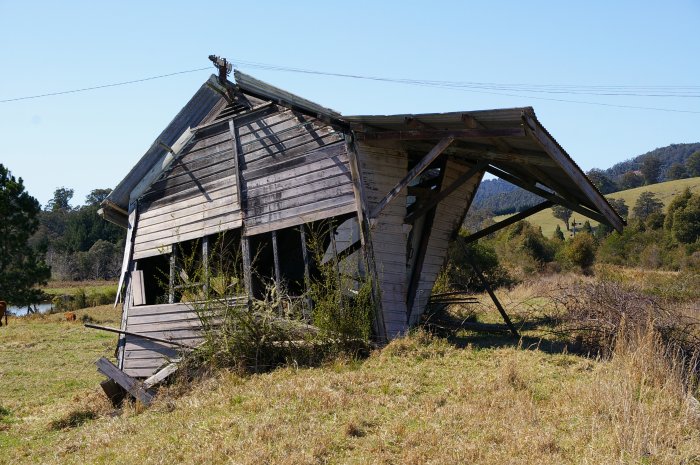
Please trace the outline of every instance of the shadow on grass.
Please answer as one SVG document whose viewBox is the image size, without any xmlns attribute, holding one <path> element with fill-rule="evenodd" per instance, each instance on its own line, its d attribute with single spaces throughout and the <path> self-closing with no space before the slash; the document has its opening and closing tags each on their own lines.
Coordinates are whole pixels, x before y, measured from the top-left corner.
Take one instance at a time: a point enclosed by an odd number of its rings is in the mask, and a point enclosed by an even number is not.
<svg viewBox="0 0 700 465">
<path fill-rule="evenodd" d="M 70 412 L 67 416 L 53 421 L 49 425 L 50 430 L 61 430 L 78 427 L 87 422 L 96 418 L 97 414 L 91 410 L 77 410 Z"/>
<path fill-rule="evenodd" d="M 517 347 L 527 350 L 539 350 L 550 354 L 571 353 L 576 353 L 575 345 L 570 342 L 558 340 L 550 333 L 554 329 L 555 323 L 551 318 L 545 317 L 532 318 L 526 321 L 514 322 L 520 336 L 514 336 L 504 323 L 496 323 L 478 322 L 475 314 L 465 319 L 461 319 L 442 310 L 429 315 L 424 323 L 426 329 L 445 339 L 457 348 L 470 348 L 482 349 L 512 347 Z M 533 332 L 541 334 L 532 335 Z"/>
</svg>

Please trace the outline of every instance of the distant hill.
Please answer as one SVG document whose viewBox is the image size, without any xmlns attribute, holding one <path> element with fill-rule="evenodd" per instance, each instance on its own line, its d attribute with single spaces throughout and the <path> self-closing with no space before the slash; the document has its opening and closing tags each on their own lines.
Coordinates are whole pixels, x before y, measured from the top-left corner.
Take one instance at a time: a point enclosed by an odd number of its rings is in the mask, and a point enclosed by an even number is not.
<svg viewBox="0 0 700 465">
<path fill-rule="evenodd" d="M 623 199 L 631 211 L 637 199 L 642 192 L 647 191 L 653 192 L 666 206 L 670 203 L 674 196 L 682 192 L 688 187 L 694 192 L 700 192 L 700 177 L 691 178 L 664 182 L 613 193 L 605 195 L 606 197 Z M 546 209 L 526 219 L 532 224 L 541 227 L 543 234 L 547 237 L 551 237 L 558 224 L 564 231 L 565 229 L 563 222 L 553 216 L 552 209 Z M 571 218 L 579 222 L 583 222 L 588 219 L 575 212 Z M 511 215 L 502 215 L 492 218 L 497 222 Z M 597 222 L 589 220 L 592 226 L 596 226 Z"/>
<path fill-rule="evenodd" d="M 496 216 L 515 213 L 542 202 L 542 198 L 500 179 L 493 179 L 483 181 L 477 192 L 473 204 L 474 208 Z M 601 170 L 613 183 L 618 184 L 622 175 L 631 171 L 636 171 L 640 169 L 644 159 L 649 156 L 657 156 L 661 163 L 659 181 L 663 182 L 669 180 L 668 173 L 669 169 L 674 163 L 685 164 L 686 159 L 695 152 L 700 150 L 700 143 L 674 144 L 656 149 L 616 164 L 609 168 Z M 616 191 L 620 189 L 613 187 L 604 192 Z"/>
<path fill-rule="evenodd" d="M 514 213 L 521 211 L 542 201 L 540 197 L 500 179 L 483 180 L 478 189 L 472 205 L 475 209 L 485 210 L 493 215 L 500 215 Z"/>
<path fill-rule="evenodd" d="M 661 174 L 659 179 L 661 182 L 668 180 L 668 169 L 675 163 L 684 164 L 687 158 L 696 151 L 700 151 L 700 142 L 696 143 L 682 144 L 672 144 L 668 146 L 655 149 L 646 153 L 616 164 L 609 168 L 602 171 L 614 180 L 616 180 L 625 173 L 631 171 L 640 170 L 643 159 L 649 156 L 657 156 L 661 162 Z"/>
</svg>

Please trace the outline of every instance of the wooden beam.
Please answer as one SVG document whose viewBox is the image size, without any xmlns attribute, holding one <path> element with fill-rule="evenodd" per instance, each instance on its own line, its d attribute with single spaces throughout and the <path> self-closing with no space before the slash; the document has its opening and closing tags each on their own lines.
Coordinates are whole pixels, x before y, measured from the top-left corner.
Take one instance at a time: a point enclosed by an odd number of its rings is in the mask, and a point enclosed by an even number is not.
<svg viewBox="0 0 700 465">
<path fill-rule="evenodd" d="M 201 249 L 202 255 L 202 265 L 204 276 L 203 275 L 204 287 L 204 294 L 205 298 L 209 298 L 210 277 L 209 262 L 209 236 L 204 236 L 202 239 Z"/>
<path fill-rule="evenodd" d="M 302 255 L 304 267 L 304 284 L 305 292 L 307 296 L 307 305 L 309 313 L 308 317 L 313 308 L 313 302 L 311 298 L 308 293 L 310 285 L 310 260 L 308 252 L 306 240 L 305 225 L 303 224 L 299 226 L 301 246 L 302 250 Z"/>
<path fill-rule="evenodd" d="M 377 218 L 381 212 L 400 192 L 406 186 L 417 176 L 425 170 L 454 140 L 454 137 L 446 137 L 439 141 L 430 151 L 417 165 L 413 167 L 403 179 L 397 183 L 375 207 L 370 214 L 370 218 L 373 219 Z"/>
<path fill-rule="evenodd" d="M 606 219 L 605 223 L 611 224 L 615 229 L 621 232 L 624 225 L 624 222 L 601 194 L 597 190 L 590 181 L 574 163 L 546 133 L 537 120 L 526 112 L 523 117 L 526 124 L 527 132 L 552 158 L 567 174 L 586 195 L 590 201 L 594 204 Z"/>
<path fill-rule="evenodd" d="M 138 400 L 145 405 L 149 405 L 153 399 L 153 395 L 146 390 L 140 382 L 126 374 L 104 357 L 101 357 L 96 363 L 98 371 L 113 380 Z"/>
<path fill-rule="evenodd" d="M 465 173 L 444 189 L 440 191 L 424 205 L 422 205 L 415 211 L 405 217 L 404 223 L 413 224 L 415 220 L 419 218 L 434 207 L 462 185 L 474 176 L 483 171 L 487 164 L 486 162 L 480 161 Z"/>
<path fill-rule="evenodd" d="M 100 330 L 129 336 L 136 337 L 161 343 L 174 345 L 183 348 L 187 349 L 191 349 L 194 347 L 175 341 L 173 341 L 155 337 L 132 332 L 104 326 L 87 323 L 83 325 L 88 328 Z"/>
<path fill-rule="evenodd" d="M 411 270 L 411 274 L 406 296 L 407 308 L 407 321 L 410 325 L 414 305 L 417 294 L 425 258 L 427 252 L 436 210 L 436 204 L 428 210 L 423 222 L 421 229 L 421 234 L 416 252 L 416 256 Z M 445 176 L 447 160 L 443 159 L 440 165 L 440 173 L 437 185 L 441 191 Z"/>
<path fill-rule="evenodd" d="M 471 234 L 465 238 L 465 243 L 470 243 L 517 222 L 554 205 L 554 201 L 547 200 L 543 202 L 512 216 L 505 219 L 493 225 L 487 227 L 473 234 Z"/>
<path fill-rule="evenodd" d="M 128 226 L 124 252 L 120 277 L 117 289 L 117 293 L 114 304 L 115 308 L 122 297 L 122 288 L 127 277 L 127 274 L 133 253 L 134 241 L 134 232 L 135 232 L 138 215 L 138 207 L 136 201 L 130 205 L 131 210 L 128 217 Z"/>
<path fill-rule="evenodd" d="M 382 131 L 360 132 L 356 133 L 357 139 L 366 141 L 377 140 L 411 140 L 452 138 L 457 139 L 504 137 L 524 137 L 526 134 L 522 128 L 507 128 L 503 129 L 463 129 L 441 130 L 423 129 L 396 131 Z"/>
<path fill-rule="evenodd" d="M 470 260 L 469 263 L 477 275 L 482 284 L 487 291 L 502 317 L 504 321 L 512 333 L 515 337 L 519 337 L 519 333 L 511 321 L 505 310 L 500 303 L 488 282 L 481 271 L 476 263 Z M 463 248 L 465 247 L 464 243 L 460 242 Z"/>
<path fill-rule="evenodd" d="M 568 200 L 553 193 L 547 191 L 538 187 L 530 180 L 526 181 L 500 169 L 492 166 L 488 166 L 486 171 L 498 177 L 526 190 L 555 203 L 566 207 L 596 221 L 609 224 L 607 218 L 599 213 L 584 207 L 574 202 Z"/>
<path fill-rule="evenodd" d="M 279 258 L 278 250 L 277 231 L 272 229 L 271 234 L 271 238 L 273 251 L 274 271 L 274 278 L 276 291 L 279 297 L 281 297 L 281 274 Z M 283 311 L 282 304 L 282 300 L 283 299 L 279 298 L 278 310 L 281 316 Z"/>
<path fill-rule="evenodd" d="M 244 287 L 246 294 L 248 307 L 252 304 L 253 293 L 252 286 L 252 280 L 251 259 L 249 237 L 241 235 L 240 242 L 241 248 L 244 279 Z"/>
</svg>

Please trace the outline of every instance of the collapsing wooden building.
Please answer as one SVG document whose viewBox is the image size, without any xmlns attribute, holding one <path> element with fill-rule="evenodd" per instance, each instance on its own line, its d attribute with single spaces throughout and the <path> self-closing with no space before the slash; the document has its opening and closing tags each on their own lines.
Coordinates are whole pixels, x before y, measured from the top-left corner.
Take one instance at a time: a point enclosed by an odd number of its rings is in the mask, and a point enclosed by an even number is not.
<svg viewBox="0 0 700 465">
<path fill-rule="evenodd" d="M 531 107 L 436 114 L 378 116 L 345 116 L 236 71 L 231 82 L 223 65 L 196 93 L 102 204 L 101 216 L 128 229 L 122 277 L 125 288 L 122 327 L 128 334 L 120 339 L 119 367 L 132 377 L 149 377 L 179 345 L 193 345 L 199 340 L 197 315 L 184 303 L 178 301 L 178 293 L 156 277 L 173 269 L 178 250 L 196 242 L 206 256 L 211 237 L 227 233 L 241 249 L 246 292 L 254 298 L 260 284 L 253 274 L 289 284 L 305 282 L 305 225 L 334 219 L 333 246 L 339 257 L 364 256 L 362 272 L 369 274 L 376 284 L 375 336 L 383 341 L 399 336 L 418 321 L 426 306 L 434 283 L 446 259 L 449 240 L 458 232 L 484 173 L 490 173 L 543 197 L 544 202 L 515 217 L 519 219 L 557 203 L 620 230 L 624 222 L 569 156 L 538 121 Z M 257 254 L 257 273 L 251 273 L 251 250 Z M 495 230 L 498 226 L 471 235 L 473 240 Z"/>
</svg>

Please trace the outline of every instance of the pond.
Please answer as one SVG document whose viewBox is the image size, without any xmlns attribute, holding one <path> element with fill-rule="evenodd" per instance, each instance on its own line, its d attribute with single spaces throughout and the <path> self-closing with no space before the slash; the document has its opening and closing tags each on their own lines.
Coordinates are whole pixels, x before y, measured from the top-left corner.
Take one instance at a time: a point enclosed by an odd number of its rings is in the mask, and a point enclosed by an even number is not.
<svg viewBox="0 0 700 465">
<path fill-rule="evenodd" d="M 26 306 L 21 307 L 15 306 L 8 306 L 7 310 L 10 315 L 19 316 L 23 316 L 27 315 L 28 311 Z M 52 310 L 53 307 L 51 302 L 43 302 L 38 304 L 32 305 L 32 308 L 35 309 L 39 313 L 46 313 Z"/>
</svg>

